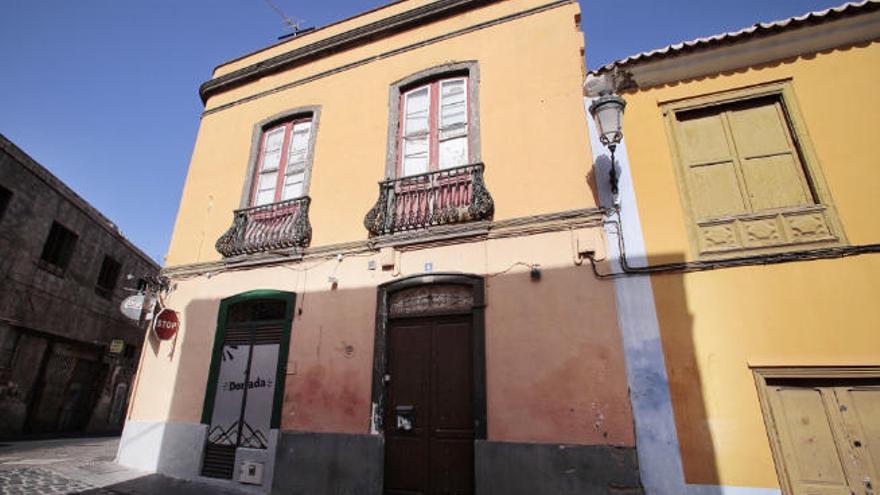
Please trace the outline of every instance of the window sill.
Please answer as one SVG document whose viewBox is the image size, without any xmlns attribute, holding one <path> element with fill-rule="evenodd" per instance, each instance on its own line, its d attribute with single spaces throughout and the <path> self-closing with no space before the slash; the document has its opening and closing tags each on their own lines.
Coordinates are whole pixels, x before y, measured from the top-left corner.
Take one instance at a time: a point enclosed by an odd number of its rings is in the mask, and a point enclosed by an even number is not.
<svg viewBox="0 0 880 495">
<path fill-rule="evenodd" d="M 827 247 L 845 244 L 835 230 L 835 225 L 826 205 L 811 205 L 802 207 L 763 211 L 755 213 L 702 220 L 696 222 L 694 229 L 696 240 L 696 251 L 699 258 L 712 259 L 742 254 L 758 254 L 782 252 L 809 247 Z"/>
<path fill-rule="evenodd" d="M 38 259 L 36 263 L 37 267 L 57 277 L 61 278 L 65 278 L 66 269 L 60 267 L 56 265 L 50 263 L 42 259 Z"/>
</svg>

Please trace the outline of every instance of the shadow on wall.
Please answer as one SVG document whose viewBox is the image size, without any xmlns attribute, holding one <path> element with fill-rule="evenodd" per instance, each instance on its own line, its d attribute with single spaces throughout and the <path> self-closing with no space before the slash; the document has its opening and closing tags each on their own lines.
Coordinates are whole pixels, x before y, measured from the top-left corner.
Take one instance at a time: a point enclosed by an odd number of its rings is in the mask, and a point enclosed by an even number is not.
<svg viewBox="0 0 880 495">
<path fill-rule="evenodd" d="M 664 353 L 672 405 L 686 483 L 717 486 L 720 482 L 717 466 L 716 456 L 705 397 L 713 395 L 706 388 L 697 356 L 696 345 L 699 336 L 694 335 L 693 317 L 688 308 L 683 273 L 671 273 L 653 276 L 652 281 L 662 346 Z M 682 255 L 665 255 L 650 258 L 651 264 L 680 263 L 686 261 Z M 709 495 L 716 492 L 700 491 L 701 495 Z"/>
<path fill-rule="evenodd" d="M 638 486 L 631 412 L 628 400 L 623 350 L 615 323 L 616 315 L 612 282 L 597 280 L 586 265 L 576 266 L 571 261 L 568 267 L 542 269 L 539 280 L 533 280 L 527 267 L 519 266 L 486 278 L 486 337 L 488 440 L 503 445 L 535 445 L 535 457 L 502 455 L 495 464 L 482 464 L 487 480 L 515 476 L 522 493 L 541 493 L 551 482 L 560 495 L 616 486 Z M 297 294 L 280 427 L 285 432 L 312 432 L 369 436 L 373 407 L 371 399 L 377 287 L 345 288 L 346 277 L 340 275 L 340 288 Z M 181 360 L 174 382 L 166 385 L 171 395 L 169 423 L 155 426 L 163 432 L 143 432 L 142 439 L 153 438 L 154 463 L 159 472 L 187 478 L 198 472 L 207 426 L 200 423 L 220 301 L 216 299 L 193 300 L 182 309 L 187 330 L 175 340 L 161 345 L 151 339 L 146 351 L 165 359 Z M 346 493 L 369 473 L 381 479 L 381 459 L 364 459 L 361 466 L 340 462 L 338 451 L 333 451 L 309 473 L 297 473 L 303 479 L 314 479 L 316 485 L 304 488 Z M 618 449 L 619 456 L 603 457 L 605 464 L 590 461 L 589 456 L 559 455 L 561 445 Z M 274 273 L 275 289 L 297 291 L 295 278 L 285 287 L 278 283 L 286 278 Z M 527 239 L 523 239 L 522 263 L 534 263 Z M 459 258 L 446 255 L 451 265 Z M 319 441 L 340 442 L 328 436 Z M 534 473 L 539 464 L 543 472 Z"/>
<path fill-rule="evenodd" d="M 689 310 L 683 272 L 670 272 L 646 276 L 633 276 L 623 279 L 618 289 L 628 298 L 639 298 L 622 303 L 637 316 L 629 321 L 633 328 L 629 329 L 628 355 L 633 391 L 637 420 L 640 424 L 640 446 L 656 446 L 657 450 L 649 462 L 655 473 L 643 473 L 646 482 L 655 484 L 657 490 L 684 490 L 701 495 L 721 495 L 720 479 L 708 411 L 704 397 L 708 395 L 697 356 L 696 343 L 700 338 L 695 333 L 692 314 Z M 636 267 L 681 263 L 687 261 L 684 253 L 666 253 L 645 257 L 642 239 L 634 238 L 640 229 L 614 224 L 611 229 L 617 233 L 626 228 L 623 240 L 618 246 L 627 256 L 628 265 Z M 609 177 L 611 162 L 609 155 L 599 155 L 587 177 L 588 182 L 598 186 L 602 205 L 611 204 Z M 638 216 L 631 176 L 617 161 L 615 166 L 620 182 L 622 204 L 620 214 L 624 222 Z M 682 473 L 670 473 L 665 470 L 679 469 L 679 463 L 663 458 L 661 452 L 668 450 L 670 441 L 678 444 Z M 652 308 L 656 313 L 659 334 L 653 330 L 650 316 Z M 675 432 L 658 431 L 670 424 L 669 415 L 674 422 Z M 651 289 L 640 292 L 637 288 L 639 283 L 647 284 Z M 609 242 L 618 242 L 615 235 L 608 235 Z M 652 453 L 640 453 L 640 458 L 652 457 Z M 648 349 L 662 350 L 662 356 L 652 352 Z M 696 273 L 687 276 L 696 277 L 709 275 Z M 665 370 L 658 369 L 662 357 Z M 662 370 L 666 373 L 667 383 L 662 376 Z M 632 246 L 625 246 L 628 239 Z M 682 488 L 679 483 L 690 485 Z"/>
<path fill-rule="evenodd" d="M 194 322 L 193 331 L 184 337 L 179 333 L 167 342 L 160 341 L 152 331 L 148 331 L 144 348 L 145 355 L 165 361 L 179 359 L 177 372 L 169 383 L 160 383 L 150 377 L 150 367 L 140 371 L 133 386 L 131 399 L 132 407 L 129 411 L 129 421 L 132 413 L 149 418 L 157 416 L 150 409 L 156 407 L 160 415 L 166 414 L 161 404 L 149 404 L 150 397 L 157 397 L 159 402 L 165 403 L 163 396 L 170 396 L 167 421 L 146 420 L 142 421 L 134 420 L 126 423 L 117 461 L 124 465 L 139 469 L 158 472 L 182 478 L 191 478 L 198 474 L 207 427 L 199 422 L 204 393 L 174 393 L 180 385 L 192 391 L 192 383 L 201 382 L 197 390 L 204 390 L 208 369 L 200 370 L 201 353 L 210 355 L 219 304 L 219 299 L 193 303 L 183 311 L 184 320 Z M 147 387 L 156 387 L 160 390 L 148 390 Z"/>
<path fill-rule="evenodd" d="M 204 390 L 208 379 L 210 361 L 214 343 L 220 299 L 194 300 L 183 309 L 183 316 L 188 328 L 184 336 L 179 331 L 169 345 L 159 347 L 156 337 L 151 335 L 151 345 L 156 344 L 155 351 L 161 358 L 163 353 L 167 359 L 179 358 L 179 363 L 173 383 L 169 384 L 168 391 L 172 394 L 168 412 L 169 421 L 164 425 L 156 466 L 156 472 L 182 478 L 192 478 L 200 474 L 203 451 L 209 426 L 201 423 L 201 417 L 205 396 Z"/>
</svg>

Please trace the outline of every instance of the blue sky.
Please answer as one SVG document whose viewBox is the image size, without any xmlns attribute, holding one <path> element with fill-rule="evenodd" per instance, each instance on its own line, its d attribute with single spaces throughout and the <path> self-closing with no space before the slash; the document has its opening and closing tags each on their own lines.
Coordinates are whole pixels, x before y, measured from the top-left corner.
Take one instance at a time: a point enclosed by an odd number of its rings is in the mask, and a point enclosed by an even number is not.
<svg viewBox="0 0 880 495">
<path fill-rule="evenodd" d="M 196 91 L 217 64 L 274 42 L 284 31 L 280 17 L 262 0 L 7 0 L 0 14 L 0 131 L 113 220 L 130 239 L 160 263 L 168 245 L 202 107 Z M 582 0 L 582 28 L 587 39 L 586 57 L 589 69 L 629 55 L 673 43 L 838 5 L 841 1 L 815 0 Z M 273 0 L 282 10 L 305 26 L 320 26 L 384 4 L 376 0 L 293 1 Z"/>
</svg>

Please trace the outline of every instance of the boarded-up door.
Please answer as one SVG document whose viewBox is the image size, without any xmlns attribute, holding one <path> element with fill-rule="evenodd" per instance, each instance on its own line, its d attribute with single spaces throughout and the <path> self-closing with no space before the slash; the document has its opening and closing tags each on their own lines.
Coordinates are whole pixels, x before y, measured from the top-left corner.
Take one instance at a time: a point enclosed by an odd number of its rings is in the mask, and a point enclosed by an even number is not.
<svg viewBox="0 0 880 495">
<path fill-rule="evenodd" d="M 50 343 L 46 350 L 45 363 L 29 410 L 28 433 L 71 432 L 84 430 L 87 426 L 104 380 L 106 366 L 102 366 L 99 361 L 100 355 L 97 350 L 89 346 L 72 343 L 63 343 L 55 341 Z"/>
<path fill-rule="evenodd" d="M 461 316 L 408 318 L 391 321 L 388 332 L 387 393 L 384 411 L 385 449 L 385 494 L 390 495 L 411 495 L 422 494 L 465 495 L 474 493 L 474 446 L 473 345 L 471 315 Z"/>
<path fill-rule="evenodd" d="M 771 435 L 781 451 L 777 457 L 783 475 L 787 477 L 792 495 L 873 495 L 877 494 L 878 472 L 880 465 L 880 380 L 811 380 L 767 380 L 767 394 L 771 416 L 770 427 Z"/>
</svg>

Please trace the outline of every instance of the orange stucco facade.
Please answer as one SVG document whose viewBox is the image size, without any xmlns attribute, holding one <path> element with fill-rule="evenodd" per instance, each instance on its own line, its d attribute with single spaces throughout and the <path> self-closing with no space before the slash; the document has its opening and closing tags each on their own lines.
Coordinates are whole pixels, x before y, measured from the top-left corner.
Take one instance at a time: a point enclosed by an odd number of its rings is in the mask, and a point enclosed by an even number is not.
<svg viewBox="0 0 880 495">
<path fill-rule="evenodd" d="M 566 232 L 420 250 L 401 254 L 400 275 L 367 271 L 366 264 L 379 255 L 354 256 L 339 262 L 303 261 L 307 274 L 283 267 L 228 273 L 177 282 L 178 287 L 165 303 L 181 312 L 183 327 L 175 342 L 161 343 L 150 358 L 150 382 L 140 382 L 131 418 L 154 421 L 198 422 L 201 417 L 220 299 L 256 288 L 286 290 L 300 294 L 292 334 L 281 428 L 299 431 L 369 433 L 370 423 L 370 389 L 376 304 L 376 285 L 422 272 L 425 262 L 432 262 L 437 272 L 458 271 L 491 276 L 486 283 L 486 351 L 489 439 L 501 441 L 634 445 L 622 353 L 615 324 L 615 303 L 606 283 L 592 279 L 584 267 L 574 267 L 571 260 L 571 233 Z M 496 275 L 524 258 L 543 267 L 541 282 L 530 281 L 527 267 Z M 174 383 L 174 390 L 186 390 L 185 394 L 168 394 L 168 388 L 153 383 Z M 341 281 L 332 291 L 326 280 L 332 272 Z"/>
<path fill-rule="evenodd" d="M 254 125 L 287 109 L 320 104 L 321 113 L 314 151 L 314 167 L 310 186 L 313 247 L 366 239 L 362 218 L 377 199 L 377 182 L 385 177 L 389 107 L 389 86 L 396 81 L 426 69 L 454 62 L 479 61 L 480 131 L 482 159 L 486 164 L 486 181 L 496 202 L 495 220 L 499 220 L 597 206 L 586 178 L 590 162 L 581 92 L 583 36 L 574 18 L 580 12 L 575 2 L 505 21 L 544 4 L 533 1 L 508 0 L 474 11 L 269 76 L 209 98 L 198 134 L 166 263 L 169 267 L 220 259 L 212 244 L 229 226 L 232 210 L 238 209 L 247 175 Z M 487 27 L 349 68 L 350 64 L 430 39 L 488 23 Z M 232 107 L 221 107 L 267 91 L 275 91 Z M 290 43 L 302 44 L 322 34 L 322 30 Z M 286 89 L 276 89 L 317 75 L 321 77 Z M 530 41 L 539 32 L 542 43 Z"/>
<path fill-rule="evenodd" d="M 287 458 L 285 438 L 360 436 L 381 441 L 376 363 L 383 358 L 376 342 L 385 317 L 377 305 L 377 293 L 395 281 L 420 280 L 429 285 L 434 274 L 463 274 L 480 279 L 484 304 L 475 308 L 485 333 L 477 365 L 484 368 L 485 435 L 477 440 L 476 486 L 499 482 L 481 493 L 511 493 L 494 473 L 502 461 L 479 452 L 508 445 L 530 452 L 522 468 L 503 467 L 527 479 L 518 490 L 554 483 L 638 485 L 634 436 L 614 294 L 611 283 L 595 279 L 579 252 L 604 252 L 601 214 L 592 184 L 588 133 L 580 88 L 583 79 L 583 36 L 576 1 L 507 0 L 481 4 L 208 93 L 166 262 L 170 289 L 163 295 L 164 306 L 178 310 L 182 329 L 173 340 L 147 344 L 129 416 L 144 432 L 160 423 L 164 429 L 205 427 L 222 300 L 258 289 L 295 294 L 281 406 L 275 488 L 300 482 L 287 477 L 312 479 Z M 377 182 L 395 177 L 389 170 L 390 132 L 397 132 L 389 92 L 398 81 L 427 70 L 443 72 L 443 66 L 468 67 L 478 120 L 469 124 L 478 144 L 470 159 L 485 164 L 485 186 L 494 201 L 494 215 L 439 237 L 436 230 L 409 232 L 405 243 L 369 235 L 363 217 L 377 203 Z M 272 117 L 297 108 L 317 109 L 308 192 L 311 243 L 296 252 L 223 257 L 214 244 L 230 228 L 234 211 L 247 206 L 256 138 Z M 216 67 L 214 82 L 266 61 L 442 1 L 404 0 L 276 45 Z M 562 457 L 586 449 L 598 458 L 595 467 L 578 472 L 575 482 Z M 549 456 L 552 466 L 534 474 L 539 463 L 530 456 Z M 157 441 L 159 453 L 172 448 L 165 437 Z M 200 468 L 198 452 L 187 477 Z M 320 486 L 307 493 L 330 492 L 334 487 Z M 605 461 L 615 465 L 615 470 L 604 470 Z"/>
<path fill-rule="evenodd" d="M 650 277 L 685 480 L 686 484 L 743 487 L 743 493 L 778 493 L 783 465 L 774 461 L 768 436 L 769 420 L 762 407 L 753 370 L 763 367 L 840 368 L 874 366 L 880 361 L 877 305 L 880 257 L 872 254 L 777 264 L 758 263 L 689 274 L 670 272 Z M 820 187 L 824 205 L 835 208 L 840 227 L 840 246 L 876 245 L 880 236 L 880 224 L 873 213 L 877 208 L 876 186 L 880 181 L 875 120 L 880 113 L 880 97 L 873 83 L 880 75 L 880 45 L 877 41 L 846 43 L 818 52 L 808 50 L 783 59 L 774 59 L 771 45 L 791 47 L 771 37 L 763 49 L 748 38 L 717 49 L 716 58 L 769 54 L 764 61 L 718 72 L 700 73 L 709 56 L 701 53 L 655 64 L 689 76 L 621 91 L 626 101 L 626 149 L 637 211 L 624 209 L 622 215 L 637 216 L 643 233 L 647 257 L 651 265 L 710 260 L 694 252 L 682 181 L 676 174 L 674 138 L 664 107 L 774 84 L 787 84 L 795 98 L 785 101 L 804 160 L 809 161 L 815 189 Z M 836 28 L 830 21 L 826 32 L 817 27 L 813 40 Z M 735 252 L 721 258 L 747 257 L 757 252 Z M 775 252 L 797 252 L 799 247 L 790 245 Z M 866 13 L 862 24 L 877 23 Z M 636 63 L 632 70 L 637 82 L 640 68 Z M 797 35 L 794 28 L 778 37 Z"/>
</svg>

